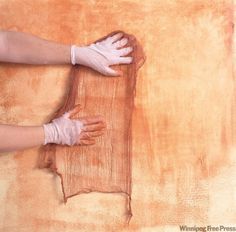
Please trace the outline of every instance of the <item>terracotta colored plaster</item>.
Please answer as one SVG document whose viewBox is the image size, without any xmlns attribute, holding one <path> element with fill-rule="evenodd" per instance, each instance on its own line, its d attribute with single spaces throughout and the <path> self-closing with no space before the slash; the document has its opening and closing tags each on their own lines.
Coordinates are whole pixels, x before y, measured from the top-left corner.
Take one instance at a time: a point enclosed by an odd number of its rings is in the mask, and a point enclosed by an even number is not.
<svg viewBox="0 0 236 232">
<path fill-rule="evenodd" d="M 128 227 L 124 227 L 125 199 L 122 194 L 105 194 L 99 193 L 81 194 L 68 200 L 67 204 L 63 204 L 60 179 L 46 170 L 36 168 L 39 153 L 37 148 L 15 153 L 0 155 L 0 232 L 53 232 L 57 231 L 74 232 L 104 232 L 108 231 L 127 232 L 166 232 L 179 231 L 179 224 L 194 225 L 235 225 L 236 210 L 236 137 L 235 64 L 235 40 L 233 24 L 235 24 L 235 2 L 230 0 L 114 0 L 69 0 L 33 0 L 0 0 L 0 28 L 28 32 L 48 39 L 69 44 L 88 44 L 116 29 L 122 30 L 137 37 L 142 45 L 147 58 L 145 64 L 140 70 L 138 74 L 132 119 L 132 218 Z M 40 125 L 50 120 L 63 103 L 69 88 L 69 66 L 31 66 L 0 64 L 0 122 L 24 125 Z"/>
</svg>

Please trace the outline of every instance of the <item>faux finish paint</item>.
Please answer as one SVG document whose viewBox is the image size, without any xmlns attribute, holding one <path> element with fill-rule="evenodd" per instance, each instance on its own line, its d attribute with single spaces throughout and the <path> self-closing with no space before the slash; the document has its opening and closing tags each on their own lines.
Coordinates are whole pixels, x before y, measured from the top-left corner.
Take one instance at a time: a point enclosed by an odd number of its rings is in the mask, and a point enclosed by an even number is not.
<svg viewBox="0 0 236 232">
<path fill-rule="evenodd" d="M 140 70 L 136 84 L 132 129 L 132 218 L 128 227 L 124 227 L 125 199 L 118 194 L 89 193 L 70 198 L 66 204 L 61 203 L 63 197 L 59 178 L 44 170 L 35 168 L 39 154 L 37 149 L 31 149 L 23 152 L 0 155 L 0 230 L 6 232 L 53 232 L 57 231 L 76 232 L 106 231 L 129 232 L 166 232 L 179 231 L 179 224 L 194 225 L 235 225 L 236 210 L 235 195 L 236 191 L 235 106 L 235 82 L 233 66 L 235 59 L 233 51 L 235 40 L 232 28 L 234 2 L 230 0 L 150 0 L 146 1 L 136 0 L 105 0 L 101 1 L 87 0 L 56 1 L 0 0 L 0 28 L 33 33 L 44 38 L 70 44 L 88 44 L 113 30 L 120 29 L 136 36 L 142 45 L 147 57 L 145 64 Z M 29 66 L 0 64 L 0 123 L 13 123 L 21 125 L 40 125 L 50 120 L 65 98 L 69 83 L 70 66 Z"/>
</svg>

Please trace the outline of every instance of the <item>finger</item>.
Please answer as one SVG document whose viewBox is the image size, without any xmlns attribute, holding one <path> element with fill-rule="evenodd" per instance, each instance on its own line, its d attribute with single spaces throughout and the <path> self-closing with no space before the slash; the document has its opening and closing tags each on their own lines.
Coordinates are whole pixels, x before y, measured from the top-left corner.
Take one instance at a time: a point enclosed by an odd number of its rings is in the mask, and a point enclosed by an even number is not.
<svg viewBox="0 0 236 232">
<path fill-rule="evenodd" d="M 76 144 L 81 145 L 91 145 L 95 144 L 95 140 L 93 139 L 88 139 L 90 140 L 86 139 L 82 139 L 84 140 L 78 140 L 80 141 L 76 142 Z"/>
<path fill-rule="evenodd" d="M 105 70 L 104 74 L 108 76 L 120 76 L 120 73 L 119 72 L 114 70 L 108 66 L 105 68 Z"/>
<path fill-rule="evenodd" d="M 132 63 L 133 59 L 132 57 L 119 57 L 113 60 L 115 61 L 111 64 L 113 65 L 120 64 L 128 64 Z"/>
<path fill-rule="evenodd" d="M 68 119 L 70 117 L 70 113 L 69 112 L 65 112 L 62 116 L 64 118 Z"/>
<path fill-rule="evenodd" d="M 69 115 L 69 119 L 70 118 L 73 119 L 71 118 L 76 118 L 77 115 L 81 109 L 81 105 L 79 104 L 77 105 L 71 110 L 66 113 L 67 114 Z"/>
<path fill-rule="evenodd" d="M 123 37 L 123 33 L 119 32 L 121 33 L 116 33 L 116 34 L 112 36 L 107 38 L 107 40 L 109 43 L 113 43 L 117 41 L 118 40 Z"/>
<path fill-rule="evenodd" d="M 106 128 L 106 125 L 103 123 L 96 123 L 98 124 L 94 124 L 83 126 L 82 131 L 85 132 L 100 131 L 101 131 L 101 130 Z"/>
<path fill-rule="evenodd" d="M 83 117 L 81 117 L 80 120 L 83 124 L 84 126 L 92 124 L 100 123 L 104 123 L 105 125 L 105 121 L 104 118 L 102 116 L 98 115 L 99 116 L 93 116 L 87 117 L 89 116 Z"/>
<path fill-rule="evenodd" d="M 116 53 L 120 56 L 125 56 L 132 52 L 133 50 L 133 48 L 131 47 L 128 47 L 124 48 L 116 50 Z"/>
<path fill-rule="evenodd" d="M 91 138 L 98 137 L 104 134 L 105 132 L 105 130 L 100 130 L 102 131 L 98 131 L 86 132 L 82 132 L 80 136 L 80 139 L 86 139 Z"/>
<path fill-rule="evenodd" d="M 120 48 L 124 46 L 128 43 L 128 39 L 126 38 L 122 38 L 124 39 L 119 40 L 114 43 L 113 44 L 114 47 L 116 48 Z"/>
</svg>

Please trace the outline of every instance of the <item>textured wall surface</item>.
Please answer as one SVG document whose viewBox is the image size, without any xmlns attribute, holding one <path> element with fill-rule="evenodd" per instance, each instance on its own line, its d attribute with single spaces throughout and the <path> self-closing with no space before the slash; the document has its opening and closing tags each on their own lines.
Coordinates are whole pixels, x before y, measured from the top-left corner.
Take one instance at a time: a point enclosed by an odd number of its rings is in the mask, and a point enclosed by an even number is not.
<svg viewBox="0 0 236 232">
<path fill-rule="evenodd" d="M 133 119 L 132 182 L 132 207 L 133 215 L 129 227 L 124 224 L 124 197 L 118 194 L 89 193 L 70 198 L 67 204 L 63 204 L 59 178 L 44 170 L 38 170 L 36 166 L 39 152 L 38 148 L 12 153 L 0 155 L 0 232 L 47 232 L 64 231 L 69 232 L 102 231 L 179 231 L 178 224 L 195 225 L 229 225 L 235 223 L 236 209 L 236 192 L 235 89 L 233 63 L 233 2 L 229 0 L 198 0 L 150 0 L 146 1 L 132 0 L 73 0 L 69 1 L 51 0 L 20 1 L 16 0 L 0 0 L 0 28 L 33 33 L 46 39 L 72 44 L 86 44 L 114 30 L 120 29 L 135 35 L 143 45 L 147 59 L 138 76 Z M 64 99 L 68 86 L 68 78 L 69 66 L 37 66 L 0 64 L 0 122 L 21 125 L 39 125 L 48 121 Z"/>
</svg>

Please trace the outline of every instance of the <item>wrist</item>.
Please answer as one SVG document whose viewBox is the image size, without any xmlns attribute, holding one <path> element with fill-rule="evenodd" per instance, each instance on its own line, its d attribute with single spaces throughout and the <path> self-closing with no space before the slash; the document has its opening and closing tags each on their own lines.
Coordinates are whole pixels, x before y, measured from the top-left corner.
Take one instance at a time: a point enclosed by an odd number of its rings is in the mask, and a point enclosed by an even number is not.
<svg viewBox="0 0 236 232">
<path fill-rule="evenodd" d="M 74 65 L 78 64 L 81 65 L 88 66 L 88 62 L 91 57 L 89 57 L 89 51 L 88 47 L 84 46 L 85 47 L 81 47 L 74 45 L 72 45 L 71 48 L 71 64 Z"/>
<path fill-rule="evenodd" d="M 76 45 L 72 45 L 71 48 L 71 64 L 73 65 L 77 64 L 76 59 L 76 47 L 77 49 Z"/>
<path fill-rule="evenodd" d="M 57 142 L 59 138 L 58 132 L 56 126 L 55 127 L 54 123 L 47 123 L 49 124 L 45 124 L 43 125 L 44 131 L 44 145 L 48 144 L 49 143 L 57 143 Z"/>
</svg>

